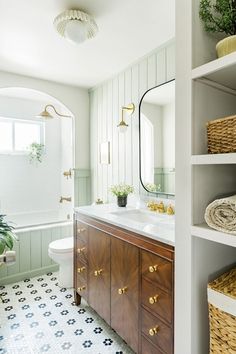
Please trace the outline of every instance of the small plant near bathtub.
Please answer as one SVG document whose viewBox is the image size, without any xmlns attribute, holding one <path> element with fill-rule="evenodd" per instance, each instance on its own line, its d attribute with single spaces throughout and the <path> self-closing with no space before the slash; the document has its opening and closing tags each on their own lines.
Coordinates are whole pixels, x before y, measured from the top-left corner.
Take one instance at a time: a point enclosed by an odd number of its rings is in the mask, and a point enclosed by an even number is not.
<svg viewBox="0 0 236 354">
<path fill-rule="evenodd" d="M 33 143 L 29 145 L 29 157 L 30 163 L 36 162 L 37 163 L 41 163 L 42 161 L 42 157 L 44 150 L 44 146 L 45 145 L 34 142 Z"/>
<path fill-rule="evenodd" d="M 117 197 L 117 203 L 119 207 L 125 207 L 127 204 L 127 196 L 132 193 L 134 192 L 134 187 L 130 185 L 124 184 L 118 184 L 117 185 L 113 185 L 110 189 L 111 193 Z"/>
<path fill-rule="evenodd" d="M 203 21 L 206 32 L 213 33 L 225 33 L 227 37 L 222 40 L 217 44 L 216 48 L 218 56 L 219 57 L 226 55 L 236 50 L 236 0 L 200 0 L 200 4 L 199 13 L 200 19 Z"/>
<path fill-rule="evenodd" d="M 13 233 L 14 227 L 10 225 L 4 220 L 5 216 L 5 215 L 0 214 L 0 254 L 3 254 L 7 249 L 12 250 L 14 243 L 14 242 L 18 240 L 17 236 Z"/>
</svg>

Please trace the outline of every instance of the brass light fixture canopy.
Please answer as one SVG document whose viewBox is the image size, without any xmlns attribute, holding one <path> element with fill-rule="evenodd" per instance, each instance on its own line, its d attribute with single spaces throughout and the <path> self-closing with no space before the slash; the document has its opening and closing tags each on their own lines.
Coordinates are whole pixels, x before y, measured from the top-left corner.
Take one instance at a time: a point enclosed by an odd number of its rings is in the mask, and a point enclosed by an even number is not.
<svg viewBox="0 0 236 354">
<path fill-rule="evenodd" d="M 47 110 L 49 107 L 53 109 L 56 114 L 57 115 L 61 117 L 72 118 L 72 117 L 73 116 L 69 115 L 60 114 L 52 104 L 47 104 L 49 105 L 46 105 L 43 111 L 38 115 L 37 116 L 38 118 L 51 119 L 55 117 Z"/>
<path fill-rule="evenodd" d="M 126 106 L 123 106 L 122 109 L 122 116 L 121 120 L 117 126 L 119 130 L 119 132 L 124 133 L 127 129 L 128 125 L 124 120 L 124 112 L 126 112 L 129 116 L 133 114 L 135 110 L 135 107 L 134 103 L 131 103 Z"/>
</svg>

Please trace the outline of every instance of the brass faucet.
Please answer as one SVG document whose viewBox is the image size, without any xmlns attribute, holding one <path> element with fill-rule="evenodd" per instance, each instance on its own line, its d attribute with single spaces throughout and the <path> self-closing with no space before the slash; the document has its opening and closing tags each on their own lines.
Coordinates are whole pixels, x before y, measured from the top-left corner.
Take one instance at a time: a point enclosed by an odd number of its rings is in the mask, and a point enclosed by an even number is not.
<svg viewBox="0 0 236 354">
<path fill-rule="evenodd" d="M 160 213 L 164 213 L 165 211 L 164 203 L 161 201 L 160 203 L 156 203 L 152 201 L 151 203 L 150 201 L 147 205 L 148 209 L 151 211 L 156 211 Z"/>
<path fill-rule="evenodd" d="M 60 201 L 58 202 L 63 203 L 63 201 L 71 202 L 72 200 L 72 198 L 70 197 L 65 197 L 61 196 L 60 199 Z"/>
</svg>

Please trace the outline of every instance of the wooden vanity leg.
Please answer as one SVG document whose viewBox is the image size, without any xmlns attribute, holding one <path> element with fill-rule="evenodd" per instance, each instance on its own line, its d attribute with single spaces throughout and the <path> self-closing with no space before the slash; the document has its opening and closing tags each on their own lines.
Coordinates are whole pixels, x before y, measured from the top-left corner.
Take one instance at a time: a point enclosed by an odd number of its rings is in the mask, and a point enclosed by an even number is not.
<svg viewBox="0 0 236 354">
<path fill-rule="evenodd" d="M 81 296 L 76 292 L 78 291 L 74 290 L 74 299 L 75 303 L 77 306 L 81 304 Z"/>
</svg>

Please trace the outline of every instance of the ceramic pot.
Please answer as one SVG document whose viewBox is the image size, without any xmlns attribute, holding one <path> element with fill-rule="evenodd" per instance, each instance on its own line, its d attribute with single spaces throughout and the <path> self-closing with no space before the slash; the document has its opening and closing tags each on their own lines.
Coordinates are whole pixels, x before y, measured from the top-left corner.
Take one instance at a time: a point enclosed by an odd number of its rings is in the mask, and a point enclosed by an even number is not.
<svg viewBox="0 0 236 354">
<path fill-rule="evenodd" d="M 127 196 L 118 196 L 117 199 L 117 203 L 119 207 L 126 207 L 127 203 Z"/>
<path fill-rule="evenodd" d="M 217 43 L 216 48 L 218 58 L 222 57 L 235 51 L 236 51 L 236 35 L 232 35 L 232 36 L 227 37 Z"/>
</svg>

